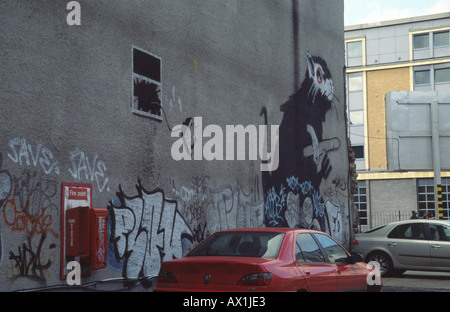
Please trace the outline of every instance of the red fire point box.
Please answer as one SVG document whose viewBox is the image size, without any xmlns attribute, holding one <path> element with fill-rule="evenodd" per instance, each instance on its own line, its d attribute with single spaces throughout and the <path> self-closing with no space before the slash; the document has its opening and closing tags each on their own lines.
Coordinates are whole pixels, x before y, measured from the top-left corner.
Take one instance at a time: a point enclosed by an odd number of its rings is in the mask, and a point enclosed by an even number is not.
<svg viewBox="0 0 450 312">
<path fill-rule="evenodd" d="M 91 208 L 90 211 L 91 241 L 91 246 L 92 268 L 94 270 L 103 268 L 107 266 L 107 208 Z"/>
<path fill-rule="evenodd" d="M 75 207 L 77 208 L 68 209 L 66 212 L 66 256 L 72 257 L 83 256 L 88 256 L 90 251 L 89 230 L 90 230 L 89 223 L 89 207 Z"/>
</svg>

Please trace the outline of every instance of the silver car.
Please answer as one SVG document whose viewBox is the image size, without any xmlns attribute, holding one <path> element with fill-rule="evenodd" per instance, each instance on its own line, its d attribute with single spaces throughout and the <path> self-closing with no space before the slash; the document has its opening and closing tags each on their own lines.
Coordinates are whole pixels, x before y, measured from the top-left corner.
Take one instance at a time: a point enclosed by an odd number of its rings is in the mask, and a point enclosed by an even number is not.
<svg viewBox="0 0 450 312">
<path fill-rule="evenodd" d="M 412 220 L 396 222 L 375 228 L 367 232 L 355 235 L 352 251 L 363 255 L 366 263 L 378 262 L 381 276 L 388 276 L 396 273 L 400 274 L 407 270 L 440 271 L 450 271 L 450 222 L 442 220 L 416 219 L 410 219 Z"/>
</svg>

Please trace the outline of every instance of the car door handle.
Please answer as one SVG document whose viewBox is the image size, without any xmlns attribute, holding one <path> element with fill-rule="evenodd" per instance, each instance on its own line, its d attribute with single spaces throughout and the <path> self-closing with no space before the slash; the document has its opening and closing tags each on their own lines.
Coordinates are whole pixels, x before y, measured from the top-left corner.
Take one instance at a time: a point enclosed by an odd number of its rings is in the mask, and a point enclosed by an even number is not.
<svg viewBox="0 0 450 312">
<path fill-rule="evenodd" d="M 431 248 L 436 249 L 438 249 L 442 247 L 439 245 L 431 245 Z"/>
<path fill-rule="evenodd" d="M 397 246 L 397 243 L 393 242 L 392 243 L 388 243 L 388 246 L 394 247 L 392 246 Z"/>
<path fill-rule="evenodd" d="M 310 271 L 306 271 L 305 269 L 304 273 L 307 275 L 310 275 Z"/>
</svg>

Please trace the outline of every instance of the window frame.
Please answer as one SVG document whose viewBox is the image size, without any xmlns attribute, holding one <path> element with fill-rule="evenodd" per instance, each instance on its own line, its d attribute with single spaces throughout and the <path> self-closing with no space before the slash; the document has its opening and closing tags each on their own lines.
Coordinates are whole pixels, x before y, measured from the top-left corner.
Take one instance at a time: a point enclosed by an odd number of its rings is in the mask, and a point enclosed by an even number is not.
<svg viewBox="0 0 450 312">
<path fill-rule="evenodd" d="M 423 213 L 435 212 L 434 189 L 434 184 L 433 179 L 417 179 L 417 199 L 418 211 L 419 217 L 422 217 Z"/>
<path fill-rule="evenodd" d="M 420 33 L 416 34 L 413 35 L 413 49 L 416 50 L 425 50 L 430 49 L 430 33 L 428 32 L 424 33 Z M 424 41 L 427 42 L 427 46 L 421 47 L 416 47 L 416 38 L 418 38 L 419 37 L 427 37 L 428 40 Z"/>
<path fill-rule="evenodd" d="M 296 259 L 297 263 L 303 263 L 308 264 L 313 263 L 324 264 L 329 262 L 327 257 L 324 253 L 320 244 L 314 236 L 310 233 L 298 233 L 296 239 L 295 238 L 296 246 L 297 249 L 297 245 L 305 261 L 303 262 L 299 262 L 297 258 L 296 256 Z M 303 248 L 301 243 L 299 243 L 299 238 L 302 237 L 309 237 L 311 242 L 312 242 L 316 245 L 318 249 L 316 250 L 320 253 L 317 255 L 322 257 L 323 261 L 311 261 L 306 255 L 305 257 L 305 252 Z M 297 253 L 296 251 L 296 255 L 297 257 Z"/>
<path fill-rule="evenodd" d="M 428 240 L 427 238 L 427 234 L 425 226 L 425 224 L 421 222 L 411 222 L 407 223 L 398 225 L 391 230 L 387 236 L 387 238 L 391 239 L 404 240 Z M 399 229 L 401 228 L 408 227 L 403 231 L 402 232 L 403 236 L 410 228 L 412 232 L 413 230 L 412 226 L 416 226 L 421 227 L 421 232 L 423 235 L 423 237 L 403 237 L 400 235 Z M 393 234 L 395 231 L 395 235 Z"/>
<path fill-rule="evenodd" d="M 414 82 L 414 86 L 430 86 L 431 84 L 431 69 L 415 69 L 414 72 L 414 78 L 413 76 Z M 417 82 L 417 78 L 416 73 L 420 73 L 418 72 L 428 72 L 428 82 L 424 83 L 419 83 Z"/>
<path fill-rule="evenodd" d="M 450 31 L 448 30 L 442 30 L 444 31 L 439 31 L 433 32 L 433 48 L 438 48 L 449 47 L 450 45 Z M 440 45 L 436 45 L 436 35 L 440 35 L 438 34 L 447 34 L 447 43 L 445 44 Z"/>
<path fill-rule="evenodd" d="M 450 225 L 434 224 L 428 224 L 428 225 L 430 232 L 431 237 L 430 238 L 431 241 L 440 242 L 450 242 Z M 435 235 L 437 232 L 439 239 L 435 240 Z M 448 239 L 443 239 L 444 237 Z"/>
<path fill-rule="evenodd" d="M 349 117 L 348 123 L 349 121 L 349 126 L 360 126 L 364 125 L 364 110 L 362 109 L 358 109 L 360 110 L 351 110 L 350 109 L 348 119 Z M 355 122 L 355 114 L 358 114 L 356 121 L 361 120 L 360 122 Z M 353 119 L 352 117 L 353 114 Z M 359 116 L 360 115 L 362 116 Z"/>
<path fill-rule="evenodd" d="M 349 59 L 354 58 L 352 59 L 362 58 L 363 56 L 363 41 L 361 40 L 353 40 L 355 41 L 350 41 L 346 42 L 347 58 Z M 359 55 L 350 55 L 349 50 L 350 52 L 349 45 L 355 45 L 358 44 L 358 49 L 360 53 Z"/>
<path fill-rule="evenodd" d="M 132 85 L 132 90 L 131 109 L 132 113 L 142 116 L 149 117 L 162 122 L 163 117 L 162 84 L 162 59 L 154 54 L 143 49 L 133 45 L 131 51 L 131 65 L 132 77 L 131 81 Z M 151 108 L 147 109 L 140 109 L 139 95 L 136 95 L 137 85 L 142 83 L 146 85 L 151 85 L 151 87 L 155 91 L 147 91 L 151 88 L 147 86 L 144 87 L 145 96 L 149 96 L 151 92 L 154 99 L 154 93 L 158 93 L 158 102 L 152 102 L 149 106 L 156 106 L 156 110 Z M 144 54 L 152 63 L 156 63 L 159 68 L 156 68 L 156 77 L 149 77 L 151 76 L 142 72 L 146 70 L 136 69 L 137 62 L 135 59 L 135 52 L 137 53 Z M 157 112 L 155 114 L 151 111 Z M 140 88 L 142 88 L 141 84 Z"/>
<path fill-rule="evenodd" d="M 362 73 L 357 73 L 355 74 L 348 74 L 347 77 L 347 84 L 348 92 L 350 93 L 359 92 L 363 92 L 364 88 L 364 77 Z M 351 86 L 350 80 L 352 80 L 353 79 L 360 79 L 360 88 L 354 89 L 353 89 L 349 86 Z M 358 85 L 359 87 L 359 84 Z"/>
<path fill-rule="evenodd" d="M 450 67 L 445 67 L 443 68 L 435 68 L 434 73 L 435 84 L 446 84 L 450 83 Z M 438 81 L 437 78 L 437 72 L 442 70 L 445 70 L 449 72 L 448 80 L 444 81 Z"/>
<path fill-rule="evenodd" d="M 335 241 L 331 238 L 328 236 L 324 234 L 314 233 L 313 235 L 321 248 L 324 255 L 330 264 L 331 263 L 347 263 L 349 255 L 347 251 Z M 338 249 L 341 254 L 345 255 L 345 257 L 335 258 L 334 256 L 330 258 L 330 255 L 333 255 L 338 253 L 334 249 Z M 326 246 L 324 245 L 324 241 L 320 240 L 322 238 L 327 241 L 332 243 L 332 245 L 328 245 Z M 331 246 L 332 246 L 333 249 L 333 253 L 328 251 Z"/>
<path fill-rule="evenodd" d="M 368 215 L 367 194 L 367 190 L 366 181 L 358 181 L 358 188 L 357 192 L 353 195 L 354 197 L 354 204 L 357 208 L 357 209 L 359 216 L 359 224 L 362 226 L 367 226 L 368 224 Z M 364 190 L 364 192 L 361 191 Z"/>
</svg>

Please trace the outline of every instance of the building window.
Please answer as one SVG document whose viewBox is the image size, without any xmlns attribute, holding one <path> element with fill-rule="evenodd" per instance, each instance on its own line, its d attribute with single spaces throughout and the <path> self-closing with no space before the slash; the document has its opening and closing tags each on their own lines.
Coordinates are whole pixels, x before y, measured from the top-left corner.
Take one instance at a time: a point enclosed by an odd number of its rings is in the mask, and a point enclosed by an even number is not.
<svg viewBox="0 0 450 312">
<path fill-rule="evenodd" d="M 363 78 L 362 74 L 356 74 L 352 75 L 348 75 L 348 88 L 349 92 L 358 92 L 363 91 Z"/>
<path fill-rule="evenodd" d="M 358 211 L 359 219 L 359 224 L 363 226 L 367 226 L 368 225 L 367 218 L 368 220 L 367 205 L 366 185 L 366 181 L 358 181 L 358 189 L 356 193 L 354 195 L 354 203 Z"/>
<path fill-rule="evenodd" d="M 132 76 L 133 82 L 133 88 L 132 111 L 135 113 L 160 120 L 162 119 L 161 110 L 161 59 L 154 55 L 139 48 L 133 47 L 132 52 L 132 60 L 133 72 Z"/>
<path fill-rule="evenodd" d="M 430 70 L 417 70 L 415 71 L 414 72 L 414 84 L 415 86 L 422 85 L 430 85 Z"/>
<path fill-rule="evenodd" d="M 349 114 L 349 120 L 350 126 L 356 126 L 363 125 L 364 123 L 364 114 L 363 110 L 357 110 L 353 111 L 350 111 Z"/>
<path fill-rule="evenodd" d="M 435 211 L 434 190 L 434 183 L 433 179 L 417 179 L 418 189 L 418 199 L 419 217 L 422 217 L 425 213 L 429 214 L 431 211 L 434 215 Z"/>
<path fill-rule="evenodd" d="M 429 34 L 428 33 L 424 34 L 414 35 L 414 49 L 425 49 L 429 48 Z"/>
<path fill-rule="evenodd" d="M 364 159 L 364 146 L 362 145 L 358 146 L 352 146 L 353 152 L 354 150 L 355 158 L 358 159 Z"/>
<path fill-rule="evenodd" d="M 422 217 L 424 213 L 430 214 L 431 213 L 436 217 L 435 213 L 434 188 L 434 183 L 433 179 L 418 179 L 417 186 L 418 184 L 418 198 L 419 216 Z M 440 219 L 450 220 L 450 178 L 441 178 L 442 196 L 442 211 L 439 212 L 444 215 Z"/>
<path fill-rule="evenodd" d="M 450 81 L 450 68 L 443 68 L 441 69 L 436 69 L 435 72 L 435 83 L 449 83 Z"/>
<path fill-rule="evenodd" d="M 450 44 L 450 40 L 449 31 L 445 31 L 443 32 L 438 32 L 434 33 L 433 41 L 434 43 L 434 47 L 440 47 L 449 46 Z"/>
<path fill-rule="evenodd" d="M 362 41 L 353 41 L 347 43 L 347 52 L 348 58 L 357 58 L 362 57 Z"/>
</svg>

